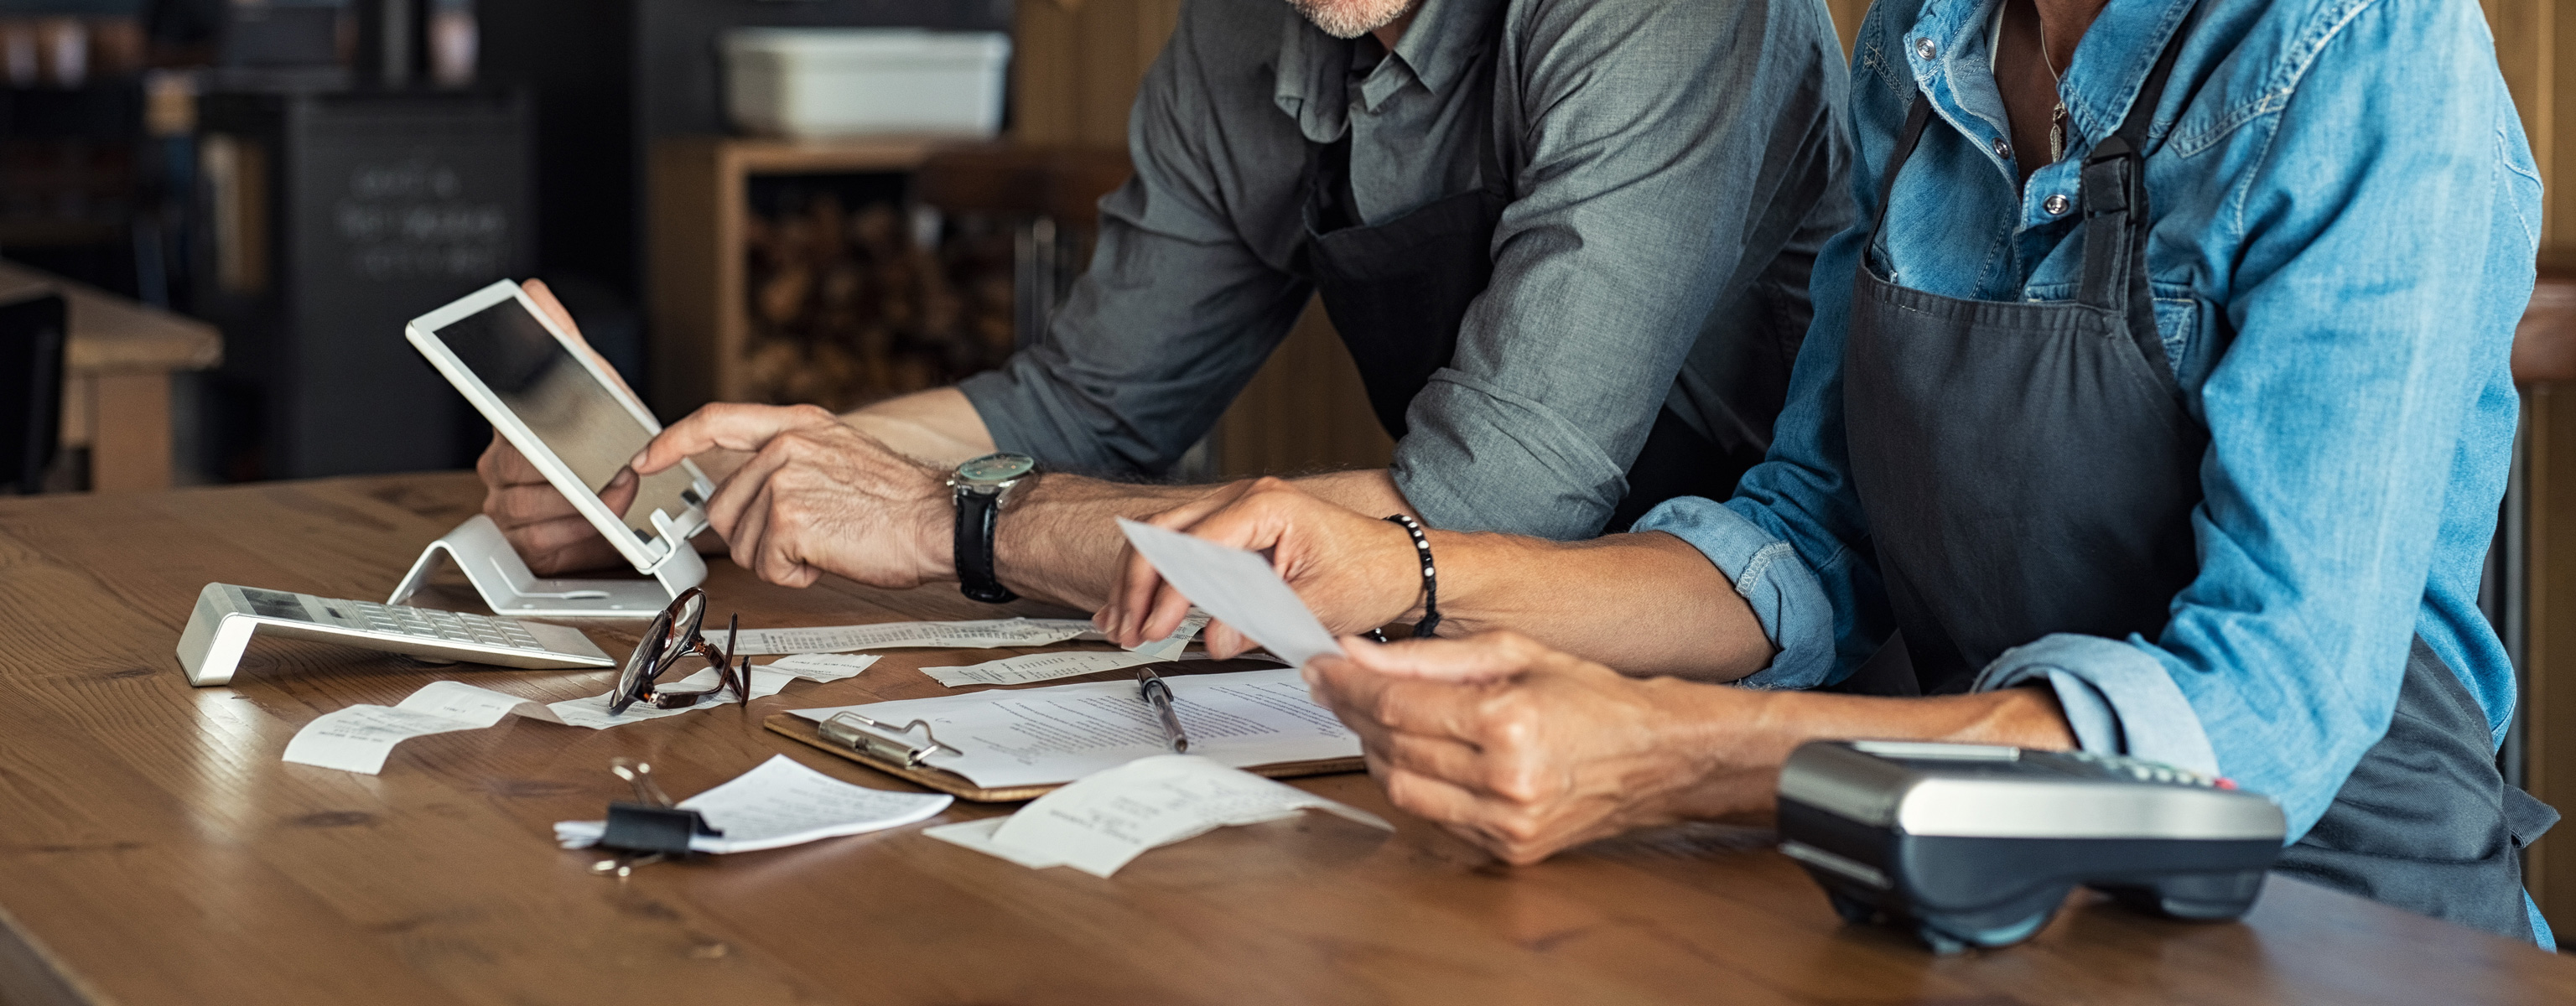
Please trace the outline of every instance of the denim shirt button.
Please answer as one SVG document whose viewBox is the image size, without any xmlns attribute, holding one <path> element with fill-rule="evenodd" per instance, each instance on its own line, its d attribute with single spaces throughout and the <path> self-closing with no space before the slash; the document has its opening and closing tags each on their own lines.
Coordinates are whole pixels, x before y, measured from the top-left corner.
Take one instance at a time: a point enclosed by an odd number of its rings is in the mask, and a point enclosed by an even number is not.
<svg viewBox="0 0 2576 1006">
<path fill-rule="evenodd" d="M 2043 202 L 2043 208 L 2050 216 L 2062 216 L 2070 209 L 2071 201 L 2063 193 L 2049 195 Z"/>
<path fill-rule="evenodd" d="M 1997 157 L 2003 159 L 2010 159 L 2012 155 L 2011 147 L 2005 138 L 1997 137 L 1992 141 L 1992 148 Z"/>
<path fill-rule="evenodd" d="M 1934 42 L 1928 38 L 1918 38 L 1915 49 L 1918 57 L 1928 61 L 1934 59 L 1938 53 L 1938 48 Z"/>
</svg>

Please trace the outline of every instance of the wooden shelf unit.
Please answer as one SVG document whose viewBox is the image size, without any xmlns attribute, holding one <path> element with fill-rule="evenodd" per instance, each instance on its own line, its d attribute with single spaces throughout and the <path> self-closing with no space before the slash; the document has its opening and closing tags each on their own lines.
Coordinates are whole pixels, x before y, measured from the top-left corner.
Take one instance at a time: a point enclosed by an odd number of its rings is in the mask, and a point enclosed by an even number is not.
<svg viewBox="0 0 2576 1006">
<path fill-rule="evenodd" d="M 749 178 L 759 175 L 816 175 L 915 171 L 936 149 L 962 142 L 955 137 L 882 137 L 829 141 L 802 141 L 725 137 L 681 137 L 656 142 L 648 164 L 648 270 L 652 406 L 667 417 L 684 414 L 710 401 L 746 401 L 751 393 L 742 363 L 750 340 L 745 243 Z"/>
</svg>

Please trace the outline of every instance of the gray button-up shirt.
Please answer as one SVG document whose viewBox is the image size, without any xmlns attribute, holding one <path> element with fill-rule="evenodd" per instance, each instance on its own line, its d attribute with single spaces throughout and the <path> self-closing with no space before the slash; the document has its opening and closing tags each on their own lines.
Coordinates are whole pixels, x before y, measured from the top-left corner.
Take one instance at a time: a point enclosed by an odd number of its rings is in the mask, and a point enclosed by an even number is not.
<svg viewBox="0 0 2576 1006">
<path fill-rule="evenodd" d="M 999 444 L 1056 468 L 1122 477 L 1159 475 L 1210 428 L 1284 335 L 1312 292 L 1298 272 L 1307 145 L 1351 135 L 1351 186 L 1364 221 L 1374 226 L 1479 183 L 1478 129 L 1492 130 L 1513 195 L 1492 238 L 1493 278 L 1463 320 L 1454 357 L 1411 402 L 1391 473 L 1407 500 L 1436 526 L 1575 538 L 1600 531 L 1662 406 L 1723 445 L 1764 445 L 1808 317 L 1807 274 L 1819 245 L 1849 222 L 1843 60 L 1822 0 L 1427 0 L 1393 52 L 1352 81 L 1353 42 L 1330 38 L 1280 0 L 1192 0 L 1141 89 L 1128 128 L 1137 177 L 1104 200 L 1095 257 L 1040 343 L 961 385 Z M 1491 91 L 1472 86 L 1477 58 L 1499 58 Z"/>
</svg>

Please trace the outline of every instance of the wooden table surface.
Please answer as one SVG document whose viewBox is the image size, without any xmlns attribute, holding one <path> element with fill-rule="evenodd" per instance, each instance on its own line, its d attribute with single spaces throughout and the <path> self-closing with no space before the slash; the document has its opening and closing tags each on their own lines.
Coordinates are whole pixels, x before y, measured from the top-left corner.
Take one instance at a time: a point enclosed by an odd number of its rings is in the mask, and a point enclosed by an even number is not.
<svg viewBox="0 0 2576 1006">
<path fill-rule="evenodd" d="M 887 789 L 903 784 L 758 730 L 756 718 L 779 709 L 941 693 L 916 667 L 1006 656 L 990 651 L 895 651 L 861 676 L 734 707 L 596 732 L 524 720 L 405 742 L 376 777 L 280 762 L 287 738 L 313 716 L 357 702 L 389 703 L 444 676 L 546 701 L 601 693 L 607 673 L 440 669 L 324 644 L 261 641 L 230 688 L 187 688 L 171 652 L 198 587 L 215 580 L 343 597 L 381 598 L 422 545 L 472 512 L 480 492 L 468 475 L 367 478 L 161 493 L 0 500 L 0 835 L 0 1003 L 980 1003 L 1888 1003 L 2576 1003 L 2576 961 L 2278 877 L 2244 924 L 2185 924 L 2145 918 L 2079 894 L 2075 905 L 2028 945 L 1941 959 L 1886 931 L 1841 926 L 1816 888 L 1758 832 L 1708 825 L 1588 845 L 1535 867 L 1509 869 L 1388 806 L 1362 774 L 1297 783 L 1400 821 L 1394 836 L 1322 815 L 1218 832 L 1145 855 L 1108 881 L 1064 869 L 1034 871 L 920 836 L 918 827 L 643 870 L 624 883 L 588 872 L 596 854 L 554 848 L 551 821 L 596 817 L 624 788 L 603 770 L 612 755 L 648 757 L 674 794 L 696 793 L 781 752 L 839 778 Z M 948 588 L 889 594 L 833 582 L 800 592 L 767 586 L 717 561 L 709 585 L 715 615 L 739 609 L 751 627 L 990 615 Z M 477 610 L 459 580 L 426 602 Z M 622 655 L 632 636 L 595 630 L 605 649 Z M 999 812 L 960 803 L 945 821 Z"/>
<path fill-rule="evenodd" d="M 66 300 L 68 336 L 65 352 L 66 382 L 62 429 L 63 445 L 91 448 L 91 487 L 102 490 L 166 489 L 172 484 L 171 374 L 211 368 L 221 362 L 224 342 L 212 324 L 158 309 L 22 265 L 0 261 L 0 303 L 44 292 L 60 292 Z"/>
</svg>

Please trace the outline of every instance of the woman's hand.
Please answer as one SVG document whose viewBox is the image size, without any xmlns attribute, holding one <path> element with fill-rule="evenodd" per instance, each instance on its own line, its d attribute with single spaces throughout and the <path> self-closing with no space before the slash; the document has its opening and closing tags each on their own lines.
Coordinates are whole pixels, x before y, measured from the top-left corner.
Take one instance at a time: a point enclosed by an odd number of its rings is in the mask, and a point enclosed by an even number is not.
<svg viewBox="0 0 2576 1006">
<path fill-rule="evenodd" d="M 1462 639 L 1409 640 L 1383 646 L 1345 638 L 1346 657 L 1318 657 L 1305 671 L 1315 697 L 1358 733 L 1371 771 L 1396 806 L 1426 818 L 1515 865 L 1531 864 L 1575 845 L 1654 825 L 1767 811 L 1773 806 L 1778 766 L 1787 748 L 1735 740 L 1756 731 L 1771 694 L 1660 678 L 1641 681 L 1555 650 L 1515 633 L 1499 630 Z"/>
<path fill-rule="evenodd" d="M 1399 620 L 1418 602 L 1421 589 L 1418 558 L 1407 532 L 1399 526 L 1326 502 L 1281 479 L 1264 478 L 1230 484 L 1215 492 L 1147 519 L 1146 523 L 1195 535 L 1230 547 L 1267 553 L 1275 569 L 1331 632 L 1361 632 Z M 1132 646 L 1169 636 L 1186 616 L 1191 603 L 1163 582 L 1149 562 L 1129 548 L 1108 602 L 1093 621 L 1117 645 Z M 1230 627 L 1212 622 L 1202 634 L 1211 656 L 1221 659 L 1249 650 L 1253 643 Z"/>
</svg>

